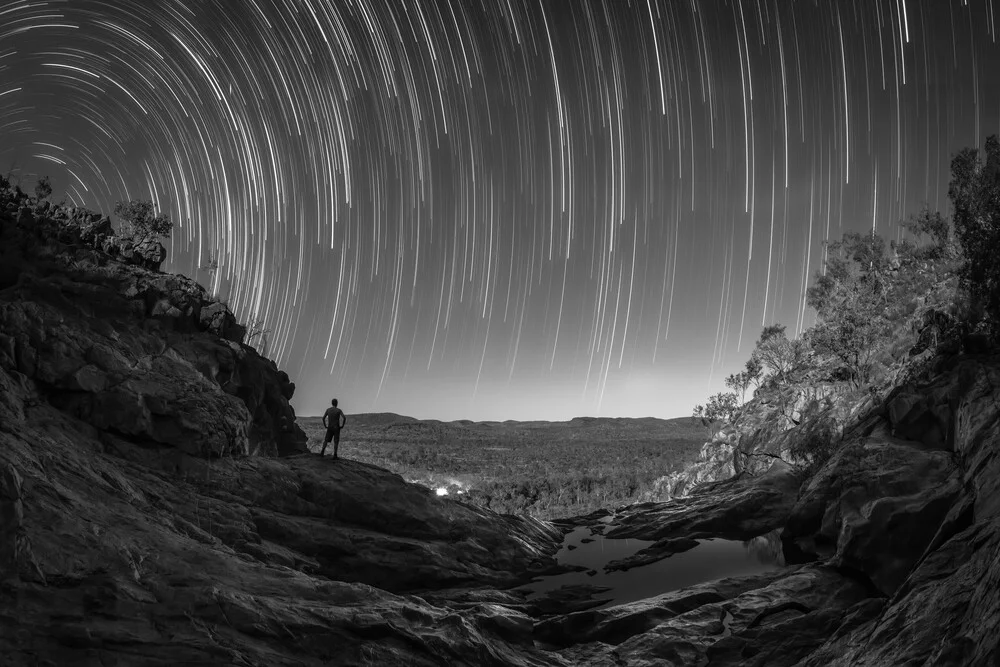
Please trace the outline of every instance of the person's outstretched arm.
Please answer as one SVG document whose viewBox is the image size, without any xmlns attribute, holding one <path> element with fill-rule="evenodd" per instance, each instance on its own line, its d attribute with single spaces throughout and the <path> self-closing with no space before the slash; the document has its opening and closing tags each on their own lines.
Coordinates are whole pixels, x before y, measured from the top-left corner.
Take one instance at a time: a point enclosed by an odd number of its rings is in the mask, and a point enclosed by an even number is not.
<svg viewBox="0 0 1000 667">
<path fill-rule="evenodd" d="M 347 421 L 346 416 L 347 415 L 342 412 L 341 413 L 341 421 L 340 428 L 342 428 L 346 425 Z"/>
<path fill-rule="evenodd" d="M 328 428 L 328 412 L 325 412 L 323 416 L 322 421 L 324 428 Z"/>
</svg>

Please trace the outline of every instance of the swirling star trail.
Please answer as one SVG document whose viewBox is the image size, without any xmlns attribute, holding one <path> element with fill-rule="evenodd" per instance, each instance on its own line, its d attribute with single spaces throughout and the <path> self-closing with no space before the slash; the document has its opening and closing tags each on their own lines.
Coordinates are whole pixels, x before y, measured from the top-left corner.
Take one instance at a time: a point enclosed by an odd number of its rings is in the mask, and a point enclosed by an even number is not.
<svg viewBox="0 0 1000 667">
<path fill-rule="evenodd" d="M 51 175 L 58 199 L 108 212 L 119 198 L 151 199 L 176 221 L 166 268 L 207 282 L 244 320 L 264 318 L 268 351 L 294 377 L 299 414 L 315 414 L 336 394 L 349 412 L 390 410 L 421 417 L 489 419 L 562 419 L 578 415 L 683 416 L 744 360 L 762 325 L 779 321 L 798 331 L 812 322 L 802 291 L 822 262 L 824 240 L 867 229 L 897 238 L 900 220 L 923 205 L 945 210 L 950 154 L 1000 130 L 996 12 L 993 0 L 727 0 L 489 0 L 156 0 L 0 1 L 0 166 L 30 185 L 38 174 Z M 201 269 L 213 255 L 219 271 Z"/>
</svg>

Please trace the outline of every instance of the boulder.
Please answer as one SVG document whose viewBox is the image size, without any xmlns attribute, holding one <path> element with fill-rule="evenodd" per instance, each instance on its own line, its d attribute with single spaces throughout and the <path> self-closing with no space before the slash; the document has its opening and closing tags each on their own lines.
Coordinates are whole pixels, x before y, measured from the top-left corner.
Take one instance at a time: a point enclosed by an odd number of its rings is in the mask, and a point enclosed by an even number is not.
<svg viewBox="0 0 1000 667">
<path fill-rule="evenodd" d="M 242 342 L 245 335 L 245 328 L 238 324 L 235 317 L 225 303 L 215 302 L 201 307 L 199 315 L 199 323 L 202 329 L 210 332 L 220 337 L 237 342 Z"/>
<path fill-rule="evenodd" d="M 160 242 L 153 240 L 145 240 L 134 247 L 134 255 L 138 260 L 141 266 L 152 271 L 159 271 L 162 263 L 166 258 L 166 249 Z"/>
</svg>

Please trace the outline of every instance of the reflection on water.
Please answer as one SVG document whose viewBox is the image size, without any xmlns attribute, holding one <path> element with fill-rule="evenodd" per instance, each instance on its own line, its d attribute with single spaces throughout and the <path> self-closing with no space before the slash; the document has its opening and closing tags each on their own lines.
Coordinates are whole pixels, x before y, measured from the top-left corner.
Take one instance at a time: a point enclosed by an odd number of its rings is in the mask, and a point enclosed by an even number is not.
<svg viewBox="0 0 1000 667">
<path fill-rule="evenodd" d="M 744 542 L 719 539 L 700 540 L 697 547 L 650 564 L 625 571 L 604 572 L 604 567 L 611 561 L 629 557 L 654 542 L 631 539 L 608 539 L 586 527 L 580 527 L 567 534 L 556 558 L 562 564 L 586 567 L 589 572 L 574 572 L 541 578 L 521 588 L 532 591 L 529 599 L 547 591 L 559 589 L 563 586 L 586 584 L 611 588 L 607 592 L 597 595 L 600 599 L 611 598 L 605 607 L 655 596 L 670 591 L 721 578 L 762 573 L 782 566 L 781 545 L 777 531 Z"/>
</svg>

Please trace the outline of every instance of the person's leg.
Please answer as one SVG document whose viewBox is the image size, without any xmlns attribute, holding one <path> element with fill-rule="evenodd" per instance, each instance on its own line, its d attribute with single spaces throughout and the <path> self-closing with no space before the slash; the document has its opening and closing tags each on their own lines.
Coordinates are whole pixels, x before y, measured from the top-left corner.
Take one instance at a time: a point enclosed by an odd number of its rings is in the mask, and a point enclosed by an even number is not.
<svg viewBox="0 0 1000 667">
<path fill-rule="evenodd" d="M 339 429 L 333 433 L 334 451 L 333 457 L 335 460 L 338 456 L 338 452 L 340 435 Z"/>
<path fill-rule="evenodd" d="M 332 429 L 327 429 L 325 436 L 324 443 L 322 449 L 320 453 L 321 456 L 325 455 L 325 451 L 331 440 L 332 434 Z"/>
</svg>

